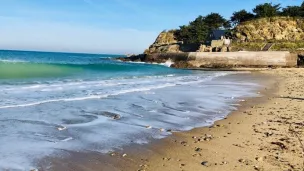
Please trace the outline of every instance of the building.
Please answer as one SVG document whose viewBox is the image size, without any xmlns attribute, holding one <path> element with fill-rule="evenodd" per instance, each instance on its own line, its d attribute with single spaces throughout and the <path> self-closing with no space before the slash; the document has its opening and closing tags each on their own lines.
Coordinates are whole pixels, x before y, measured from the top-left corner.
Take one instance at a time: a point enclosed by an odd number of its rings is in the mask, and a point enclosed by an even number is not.
<svg viewBox="0 0 304 171">
<path fill-rule="evenodd" d="M 212 33 L 210 35 L 210 39 L 213 40 L 222 40 L 224 38 L 227 31 L 228 30 L 212 30 Z"/>
</svg>

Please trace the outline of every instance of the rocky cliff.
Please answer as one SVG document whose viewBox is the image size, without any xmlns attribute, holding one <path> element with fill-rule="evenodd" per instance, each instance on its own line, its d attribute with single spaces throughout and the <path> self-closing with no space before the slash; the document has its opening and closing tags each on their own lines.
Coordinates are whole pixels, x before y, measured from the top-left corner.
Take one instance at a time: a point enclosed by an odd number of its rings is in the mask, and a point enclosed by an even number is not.
<svg viewBox="0 0 304 171">
<path fill-rule="evenodd" d="M 302 41 L 304 40 L 304 19 L 299 18 L 283 17 L 274 17 L 272 18 L 264 18 L 245 22 L 239 25 L 235 28 L 234 33 L 235 37 L 240 41 L 254 42 L 261 41 Z"/>
<path fill-rule="evenodd" d="M 145 54 L 161 53 L 174 52 L 179 52 L 180 46 L 177 39 L 176 38 L 174 34 L 175 31 L 173 30 L 169 30 L 171 31 L 164 31 L 160 33 L 153 44 L 146 50 L 145 49 Z"/>
<path fill-rule="evenodd" d="M 170 30 L 168 31 L 164 31 L 159 34 L 155 41 L 149 48 L 145 50 L 144 54 L 166 53 L 172 53 L 189 52 L 193 52 L 198 50 L 200 46 L 200 44 L 183 44 L 183 42 L 178 40 L 175 35 L 175 30 Z"/>
<path fill-rule="evenodd" d="M 289 51 L 299 53 L 304 53 L 304 18 L 280 17 L 274 17 L 272 18 L 264 18 L 253 20 L 246 22 L 242 23 L 235 27 L 232 31 L 232 35 L 234 39 L 230 49 L 232 51 L 239 51 L 243 50 L 252 51 L 261 51 L 267 43 L 273 43 L 271 46 L 270 51 Z M 154 42 L 143 54 L 171 53 L 192 52 L 209 52 L 213 49 L 208 48 L 204 45 L 196 44 L 185 44 L 181 41 L 179 41 L 175 35 L 176 30 L 170 30 L 161 32 Z"/>
</svg>

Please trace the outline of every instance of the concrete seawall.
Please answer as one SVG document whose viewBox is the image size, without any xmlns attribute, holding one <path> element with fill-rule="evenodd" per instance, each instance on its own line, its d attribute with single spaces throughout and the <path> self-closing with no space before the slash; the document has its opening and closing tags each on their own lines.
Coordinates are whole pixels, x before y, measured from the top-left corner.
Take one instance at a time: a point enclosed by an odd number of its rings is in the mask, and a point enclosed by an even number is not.
<svg viewBox="0 0 304 171">
<path fill-rule="evenodd" d="M 267 67 L 271 66 L 276 67 L 293 67 L 297 66 L 298 56 L 287 51 L 273 51 L 271 52 L 209 52 L 201 52 L 179 53 L 164 53 L 149 55 L 147 59 L 161 59 L 165 60 L 170 59 L 176 62 L 181 61 L 186 61 L 193 66 L 202 68 L 205 67 L 209 68 L 232 67 Z"/>
</svg>

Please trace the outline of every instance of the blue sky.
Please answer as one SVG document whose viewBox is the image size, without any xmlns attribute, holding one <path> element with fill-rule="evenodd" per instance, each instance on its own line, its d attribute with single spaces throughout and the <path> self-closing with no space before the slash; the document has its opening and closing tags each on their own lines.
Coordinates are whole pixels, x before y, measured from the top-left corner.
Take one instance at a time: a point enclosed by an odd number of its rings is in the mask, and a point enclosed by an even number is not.
<svg viewBox="0 0 304 171">
<path fill-rule="evenodd" d="M 144 51 L 155 39 L 159 32 L 165 29 L 177 28 L 181 25 L 186 24 L 191 20 L 195 19 L 198 15 L 205 15 L 211 12 L 217 12 L 227 18 L 235 11 L 246 8 L 249 12 L 256 4 L 267 2 L 280 3 L 284 6 L 289 5 L 298 5 L 302 3 L 302 0 L 201 0 L 0 0 L 0 49 L 14 49 L 29 50 L 52 51 L 82 52 L 101 53 L 139 53 Z"/>
</svg>

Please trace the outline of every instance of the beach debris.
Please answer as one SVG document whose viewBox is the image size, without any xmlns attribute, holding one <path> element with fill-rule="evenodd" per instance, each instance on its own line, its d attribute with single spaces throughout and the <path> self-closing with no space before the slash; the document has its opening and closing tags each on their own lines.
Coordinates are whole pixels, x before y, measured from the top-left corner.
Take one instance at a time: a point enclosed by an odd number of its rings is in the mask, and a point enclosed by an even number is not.
<svg viewBox="0 0 304 171">
<path fill-rule="evenodd" d="M 247 165 L 251 165 L 252 163 L 252 161 L 250 160 L 246 160 L 241 158 L 241 159 L 238 160 L 239 162 L 244 164 Z"/>
<path fill-rule="evenodd" d="M 278 142 L 271 142 L 271 144 L 279 146 L 282 150 L 287 149 L 287 148 L 284 143 Z"/>
<path fill-rule="evenodd" d="M 223 164 L 228 164 L 228 162 L 227 161 L 223 161 L 222 164 L 225 165 Z"/>
<path fill-rule="evenodd" d="M 126 157 L 127 155 L 128 154 L 123 154 L 122 157 Z"/>
<path fill-rule="evenodd" d="M 38 169 L 32 169 L 29 171 L 38 171 Z"/>
<path fill-rule="evenodd" d="M 136 171 L 145 171 L 148 167 L 148 165 L 144 164 L 139 165 L 140 167 L 140 169 Z"/>
<path fill-rule="evenodd" d="M 197 154 L 193 154 L 192 157 L 197 157 L 199 155 Z"/>
<path fill-rule="evenodd" d="M 216 125 L 214 125 L 209 128 L 211 128 L 224 127 L 224 125 L 218 124 Z M 225 119 L 227 119 L 226 117 Z"/>
<path fill-rule="evenodd" d="M 140 166 L 140 167 L 144 167 L 145 168 L 149 166 L 145 164 L 141 165 Z"/>
<path fill-rule="evenodd" d="M 115 156 L 119 154 L 113 151 L 109 151 L 108 154 L 111 156 Z"/>
<path fill-rule="evenodd" d="M 272 136 L 274 134 L 270 131 L 268 132 L 263 133 L 268 137 Z"/>
<path fill-rule="evenodd" d="M 205 134 L 205 136 L 199 138 L 198 141 L 209 141 L 213 139 L 214 137 L 213 136 L 209 134 Z"/>
<path fill-rule="evenodd" d="M 204 161 L 200 163 L 202 164 L 201 165 L 208 167 L 209 166 L 209 162 L 208 161 Z"/>
<path fill-rule="evenodd" d="M 153 126 L 148 126 L 150 125 L 146 126 L 147 129 L 151 129 L 152 127 Z"/>
<path fill-rule="evenodd" d="M 57 128 L 59 131 L 62 131 L 67 129 L 67 127 L 63 126 L 61 126 Z"/>
<path fill-rule="evenodd" d="M 242 145 L 238 144 L 233 144 L 233 146 L 240 147 L 240 148 L 244 148 Z"/>
<path fill-rule="evenodd" d="M 181 141 L 181 145 L 186 145 L 187 143 L 187 141 Z"/>
<path fill-rule="evenodd" d="M 166 161 L 170 161 L 172 159 L 170 157 L 166 158 L 168 157 L 164 157 L 163 160 Z"/>
<path fill-rule="evenodd" d="M 240 159 L 238 160 L 240 163 L 244 163 L 246 161 L 244 159 Z"/>
<path fill-rule="evenodd" d="M 159 132 L 164 132 L 166 130 L 162 128 L 158 129 L 161 131 Z"/>
<path fill-rule="evenodd" d="M 257 157 L 255 158 L 257 162 L 258 160 L 259 162 L 263 161 L 264 158 L 262 157 Z"/>
<path fill-rule="evenodd" d="M 262 169 L 258 168 L 260 167 L 255 165 L 254 168 L 255 170 L 260 171 Z"/>
<path fill-rule="evenodd" d="M 284 141 L 288 143 L 290 143 L 289 139 L 290 141 L 290 138 L 286 137 L 282 138 L 279 139 L 279 140 L 284 142 Z"/>
<path fill-rule="evenodd" d="M 197 152 L 201 152 L 203 150 L 200 148 L 196 147 L 195 150 Z"/>
</svg>

